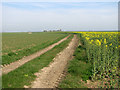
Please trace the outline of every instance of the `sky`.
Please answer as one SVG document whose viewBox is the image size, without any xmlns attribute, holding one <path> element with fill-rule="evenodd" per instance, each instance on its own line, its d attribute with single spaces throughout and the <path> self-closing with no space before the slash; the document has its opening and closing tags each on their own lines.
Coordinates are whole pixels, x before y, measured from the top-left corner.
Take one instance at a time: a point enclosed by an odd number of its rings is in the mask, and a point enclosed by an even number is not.
<svg viewBox="0 0 120 90">
<path fill-rule="evenodd" d="M 2 31 L 5 32 L 36 32 L 46 30 L 56 30 L 61 29 L 64 31 L 95 31 L 118 30 L 118 2 L 94 2 L 73 2 L 75 1 L 67 2 L 54 2 L 56 1 L 51 2 L 45 1 L 47 2 L 11 2 L 6 1 L 2 2 L 2 25 L 0 22 L 0 26 L 2 26 Z"/>
</svg>

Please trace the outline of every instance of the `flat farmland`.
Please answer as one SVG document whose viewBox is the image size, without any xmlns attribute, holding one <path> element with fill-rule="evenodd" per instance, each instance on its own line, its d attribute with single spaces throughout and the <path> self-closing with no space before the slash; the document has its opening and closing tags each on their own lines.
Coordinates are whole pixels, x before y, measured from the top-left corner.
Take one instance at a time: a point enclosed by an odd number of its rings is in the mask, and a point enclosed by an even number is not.
<svg viewBox="0 0 120 90">
<path fill-rule="evenodd" d="M 3 33 L 2 36 L 2 52 L 3 54 L 8 53 L 13 51 L 14 52 L 20 49 L 28 48 L 39 45 L 45 43 L 50 43 L 57 39 L 61 38 L 67 35 L 63 34 L 61 34 L 49 33 L 39 32 L 41 33 L 34 33 L 30 34 L 26 33 Z"/>
<path fill-rule="evenodd" d="M 38 33 L 32 32 L 34 33 L 2 33 L 2 65 L 4 64 L 8 64 L 16 60 L 20 59 L 25 56 L 27 56 L 44 48 L 54 43 L 67 36 L 67 34 L 63 34 L 51 32 L 52 33 L 46 32 L 38 32 L 40 33 L 36 32 Z"/>
<path fill-rule="evenodd" d="M 119 47 L 120 49 L 119 40 L 119 33 L 117 32 L 60 32 L 42 32 L 40 33 L 34 33 L 30 34 L 26 33 L 4 33 L 3 35 L 4 39 L 9 39 L 8 41 L 6 40 L 6 42 L 10 42 L 6 45 L 10 48 L 9 49 L 5 48 L 4 50 L 5 50 L 2 56 L 2 88 L 57 88 L 55 87 L 62 88 L 119 88 L 120 83 L 119 58 Z M 42 50 L 45 53 L 41 53 Z M 5 38 L 8 37 L 10 38 Z M 13 41 L 16 40 L 15 42 Z"/>
</svg>

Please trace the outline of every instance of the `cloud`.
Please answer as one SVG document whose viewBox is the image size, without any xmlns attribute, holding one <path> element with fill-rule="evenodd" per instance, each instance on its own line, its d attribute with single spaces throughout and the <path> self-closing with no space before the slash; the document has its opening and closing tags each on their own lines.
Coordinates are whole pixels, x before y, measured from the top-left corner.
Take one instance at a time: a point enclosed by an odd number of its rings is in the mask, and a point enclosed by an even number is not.
<svg viewBox="0 0 120 90">
<path fill-rule="evenodd" d="M 118 21 L 117 14 L 117 7 L 112 7 L 116 5 L 109 3 L 87 3 L 79 3 L 57 3 L 24 3 L 25 4 L 32 7 L 37 7 L 37 9 L 27 9 L 27 7 L 21 8 L 20 8 L 13 6 L 7 5 L 3 5 L 3 14 L 2 12 L 3 18 L 3 31 L 40 31 L 46 29 L 60 29 L 60 28 L 64 30 L 106 30 L 117 29 L 117 19 Z M 70 6 L 68 7 L 61 7 L 63 6 Z M 18 5 L 22 4 L 23 6 L 23 3 L 18 3 L 20 4 Z M 105 6 L 100 7 L 102 5 L 101 4 Z M 95 7 L 97 7 L 97 8 L 98 9 L 94 8 Z M 18 4 L 17 3 L 13 3 L 16 4 Z M 75 8 L 70 8 L 73 7 Z M 92 4 L 92 8 L 91 6 Z M 96 6 L 100 6 L 98 7 Z M 41 8 L 42 6 L 42 10 Z"/>
</svg>

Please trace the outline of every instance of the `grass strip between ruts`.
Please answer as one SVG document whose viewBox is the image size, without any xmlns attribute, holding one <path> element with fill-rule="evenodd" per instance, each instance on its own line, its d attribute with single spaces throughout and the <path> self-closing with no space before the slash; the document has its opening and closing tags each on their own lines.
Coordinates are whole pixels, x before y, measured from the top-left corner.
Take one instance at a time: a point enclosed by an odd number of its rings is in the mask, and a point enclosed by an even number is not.
<svg viewBox="0 0 120 90">
<path fill-rule="evenodd" d="M 34 59 L 25 64 L 13 71 L 8 73 L 9 74 L 6 74 L 2 75 L 2 88 L 23 88 L 25 84 L 26 85 L 30 85 L 32 81 L 35 81 L 33 80 L 37 77 L 33 74 L 37 72 L 44 67 L 48 66 L 49 64 L 57 54 L 58 53 L 64 49 L 66 46 L 67 48 L 68 43 L 70 42 L 73 37 L 73 35 L 71 35 L 68 39 L 56 46 L 54 48 L 47 52 L 42 55 L 41 56 Z"/>
</svg>

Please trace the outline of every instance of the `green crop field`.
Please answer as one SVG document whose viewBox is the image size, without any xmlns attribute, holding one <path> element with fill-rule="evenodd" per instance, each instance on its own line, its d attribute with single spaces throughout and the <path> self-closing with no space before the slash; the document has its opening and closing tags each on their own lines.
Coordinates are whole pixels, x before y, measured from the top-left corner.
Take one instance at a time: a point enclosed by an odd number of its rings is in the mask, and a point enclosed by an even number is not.
<svg viewBox="0 0 120 90">
<path fill-rule="evenodd" d="M 3 54 L 8 53 L 14 51 L 12 52 L 17 51 L 20 49 L 21 50 L 27 48 L 28 48 L 39 45 L 45 43 L 50 43 L 57 39 L 65 36 L 65 34 L 61 34 L 57 33 L 59 34 L 53 33 L 42 32 L 38 33 L 39 32 L 30 34 L 26 33 L 3 33 L 2 36 L 2 52 Z"/>
<path fill-rule="evenodd" d="M 50 45 L 54 43 L 67 36 L 67 34 L 56 33 L 52 32 L 51 33 L 47 32 L 39 32 L 35 33 L 35 32 L 31 34 L 27 33 L 3 33 L 2 36 L 2 65 L 11 63 L 12 62 L 16 60 L 20 59 L 25 56 L 27 56 Z"/>
<path fill-rule="evenodd" d="M 52 49 L 39 57 L 38 57 L 27 63 L 15 70 L 9 73 L 2 76 L 2 83 L 3 81 L 2 86 L 4 88 L 23 88 L 25 84 L 26 85 L 30 85 L 32 81 L 35 81 L 33 80 L 37 77 L 35 76 L 37 75 L 33 74 L 37 72 L 44 67 L 46 67 L 53 59 L 57 54 L 58 53 L 64 49 L 66 46 L 67 48 L 68 43 L 70 42 L 73 37 L 73 35 L 71 35 L 68 39 L 56 46 Z"/>
</svg>

